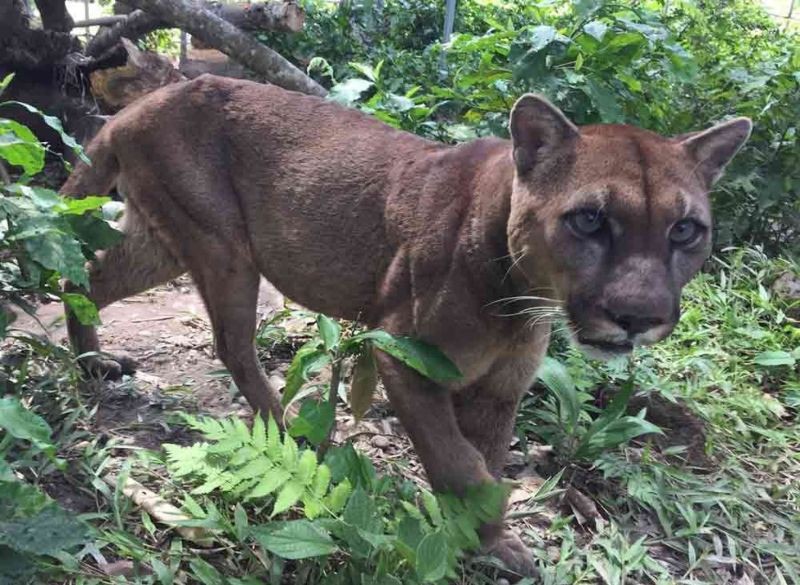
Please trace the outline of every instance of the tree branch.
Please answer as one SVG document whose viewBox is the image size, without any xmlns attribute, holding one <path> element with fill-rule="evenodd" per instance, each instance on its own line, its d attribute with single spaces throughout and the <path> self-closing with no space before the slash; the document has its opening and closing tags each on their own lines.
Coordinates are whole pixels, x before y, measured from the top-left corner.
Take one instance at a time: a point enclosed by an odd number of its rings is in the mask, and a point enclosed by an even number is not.
<svg viewBox="0 0 800 585">
<path fill-rule="evenodd" d="M 233 25 L 205 9 L 191 4 L 185 0 L 127 0 L 128 4 L 151 15 L 157 20 L 185 30 L 205 43 L 227 54 L 247 67 L 265 80 L 281 87 L 313 95 L 325 96 L 327 91 L 276 52 L 260 43 Z"/>
</svg>

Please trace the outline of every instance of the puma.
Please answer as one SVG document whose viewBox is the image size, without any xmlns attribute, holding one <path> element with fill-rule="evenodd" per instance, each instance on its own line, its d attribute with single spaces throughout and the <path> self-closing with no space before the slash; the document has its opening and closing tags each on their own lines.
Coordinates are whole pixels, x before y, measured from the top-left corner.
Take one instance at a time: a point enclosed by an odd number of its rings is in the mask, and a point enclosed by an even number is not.
<svg viewBox="0 0 800 585">
<path fill-rule="evenodd" d="M 289 298 L 315 311 L 426 340 L 442 349 L 461 370 L 462 379 L 444 386 L 422 377 L 385 354 L 378 356 L 380 372 L 393 407 L 413 441 L 434 490 L 460 492 L 472 484 L 498 479 L 502 471 L 520 398 L 531 384 L 547 347 L 553 315 L 562 314 L 577 344 L 599 355 L 619 354 L 666 337 L 677 323 L 681 289 L 700 268 L 710 251 L 711 219 L 707 191 L 750 134 L 751 121 L 740 117 L 698 133 L 670 139 L 623 124 L 576 127 L 548 101 L 532 94 L 519 98 L 510 115 L 510 140 L 486 138 L 452 147 L 397 130 L 359 112 L 322 99 L 246 81 L 206 76 L 160 89 L 116 114 L 87 147 L 93 165 L 79 165 L 61 191 L 72 196 L 105 193 L 116 184 L 128 199 L 123 241 L 91 263 L 89 295 L 99 308 L 189 271 L 199 288 L 212 321 L 217 351 L 254 410 L 281 417 L 280 398 L 260 368 L 253 343 L 259 278 L 263 275 Z M 534 559 L 518 537 L 498 523 L 481 527 L 484 548 L 522 575 L 535 573 Z M 99 351 L 96 331 L 69 315 L 68 330 L 77 353 Z M 131 364 L 94 356 L 86 367 L 113 377 Z"/>
</svg>

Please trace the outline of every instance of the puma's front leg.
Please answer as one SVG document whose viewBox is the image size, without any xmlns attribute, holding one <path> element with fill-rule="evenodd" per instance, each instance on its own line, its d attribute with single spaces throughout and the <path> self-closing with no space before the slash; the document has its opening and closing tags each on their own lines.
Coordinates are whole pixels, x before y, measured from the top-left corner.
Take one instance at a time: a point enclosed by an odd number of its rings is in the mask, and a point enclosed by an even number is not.
<svg viewBox="0 0 800 585">
<path fill-rule="evenodd" d="M 468 486 L 495 480 L 487 467 L 484 457 L 475 445 L 465 437 L 459 425 L 451 392 L 426 379 L 402 365 L 389 356 L 379 353 L 378 360 L 382 378 L 385 384 L 392 405 L 410 437 L 425 469 L 432 488 L 436 491 L 463 495 Z M 481 528 L 482 542 L 485 550 L 496 556 L 506 564 L 510 570 L 525 576 L 536 576 L 536 568 L 531 554 L 516 536 L 502 529 L 502 518 L 496 522 Z"/>
<path fill-rule="evenodd" d="M 500 480 L 507 456 L 520 400 L 532 382 L 540 360 L 539 351 L 516 359 L 504 359 L 494 366 L 488 375 L 473 385 L 454 394 L 453 401 L 459 427 L 464 435 L 483 455 L 487 468 L 494 478 Z M 531 552 L 516 534 L 505 528 L 502 519 L 495 523 L 484 525 L 480 531 L 486 551 L 502 559 L 510 569 L 525 575 L 535 574 L 536 570 Z"/>
</svg>

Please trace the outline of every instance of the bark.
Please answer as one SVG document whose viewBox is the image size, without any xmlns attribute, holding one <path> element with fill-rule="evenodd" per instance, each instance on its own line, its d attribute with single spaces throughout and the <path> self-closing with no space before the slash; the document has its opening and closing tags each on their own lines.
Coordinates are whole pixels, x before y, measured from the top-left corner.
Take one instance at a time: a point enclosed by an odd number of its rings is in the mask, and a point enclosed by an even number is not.
<svg viewBox="0 0 800 585">
<path fill-rule="evenodd" d="M 209 2 L 204 3 L 204 7 L 218 16 L 241 29 L 255 31 L 263 30 L 296 33 L 303 29 L 305 13 L 295 2 L 271 1 L 273 2 L 253 3 L 222 4 Z"/>
<path fill-rule="evenodd" d="M 123 37 L 134 40 L 160 28 L 168 28 L 167 24 L 160 19 L 141 10 L 135 10 L 128 14 L 127 19 L 101 31 L 90 40 L 85 49 L 86 56 L 97 58 L 118 44 Z"/>
<path fill-rule="evenodd" d="M 325 89 L 307 76 L 279 54 L 260 43 L 233 25 L 205 9 L 191 4 L 185 0 L 128 0 L 129 4 L 161 20 L 184 30 L 209 45 L 227 54 L 247 67 L 264 80 L 287 89 L 294 90 L 313 95 L 324 96 L 328 93 Z"/>
</svg>

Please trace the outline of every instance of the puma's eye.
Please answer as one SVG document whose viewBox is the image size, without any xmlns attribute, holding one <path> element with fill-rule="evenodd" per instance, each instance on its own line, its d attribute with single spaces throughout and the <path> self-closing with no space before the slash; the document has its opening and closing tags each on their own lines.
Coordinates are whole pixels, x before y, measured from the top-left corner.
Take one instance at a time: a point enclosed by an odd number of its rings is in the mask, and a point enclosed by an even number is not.
<svg viewBox="0 0 800 585">
<path fill-rule="evenodd" d="M 679 246 L 686 246 L 695 242 L 702 233 L 703 227 L 695 221 L 690 219 L 686 219 L 678 222 L 672 227 L 669 234 L 669 238 L 672 243 Z"/>
<path fill-rule="evenodd" d="M 604 227 L 606 220 L 605 214 L 601 210 L 593 209 L 588 209 L 575 212 L 567 216 L 566 220 L 570 228 L 579 236 L 590 236 L 596 234 Z"/>
</svg>

